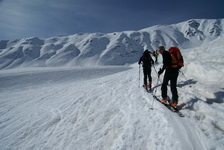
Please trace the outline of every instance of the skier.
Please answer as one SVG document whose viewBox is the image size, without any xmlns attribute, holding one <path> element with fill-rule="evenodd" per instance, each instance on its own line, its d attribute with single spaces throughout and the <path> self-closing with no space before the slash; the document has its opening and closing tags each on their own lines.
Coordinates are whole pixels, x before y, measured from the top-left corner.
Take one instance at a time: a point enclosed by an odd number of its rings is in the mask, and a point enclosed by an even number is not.
<svg viewBox="0 0 224 150">
<path fill-rule="evenodd" d="M 140 65 L 142 63 L 143 63 L 142 68 L 143 66 L 144 81 L 144 87 L 147 91 L 148 90 L 148 86 L 149 85 L 149 90 L 151 90 L 152 81 L 151 72 L 151 65 L 155 64 L 154 63 L 153 59 L 151 58 L 150 53 L 148 50 L 145 50 L 143 54 L 138 63 Z M 149 83 L 148 84 L 147 86 L 147 77 L 149 81 Z"/>
<path fill-rule="evenodd" d="M 161 67 L 159 71 L 158 72 L 159 77 L 163 72 L 165 69 L 166 71 L 164 76 L 162 85 L 161 90 L 163 100 L 160 102 L 165 103 L 167 103 L 167 87 L 169 80 L 170 82 L 172 96 L 171 107 L 172 105 L 175 109 L 177 107 L 178 101 L 178 94 L 176 86 L 177 84 L 177 80 L 180 68 L 176 68 L 172 67 L 172 61 L 171 54 L 167 51 L 165 50 L 164 46 L 160 46 L 158 49 L 159 53 L 162 54 L 163 60 L 163 66 L 161 70 Z"/>
</svg>

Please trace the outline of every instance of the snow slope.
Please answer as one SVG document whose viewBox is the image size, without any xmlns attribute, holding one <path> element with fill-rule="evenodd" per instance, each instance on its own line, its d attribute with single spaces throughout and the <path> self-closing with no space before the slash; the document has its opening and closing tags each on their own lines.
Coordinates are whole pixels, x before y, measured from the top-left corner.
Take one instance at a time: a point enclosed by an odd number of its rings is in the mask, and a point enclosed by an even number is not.
<svg viewBox="0 0 224 150">
<path fill-rule="evenodd" d="M 151 95 L 142 89 L 142 71 L 140 67 L 140 77 L 139 74 L 139 66 L 135 63 L 129 66 L 81 68 L 60 67 L 52 68 L 47 67 L 41 68 L 19 68 L 0 71 L 0 144 L 1 150 L 16 149 L 30 149 L 34 150 L 38 149 L 71 150 L 77 149 L 82 150 L 170 150 L 220 150 L 224 149 L 224 91 L 223 86 L 224 82 L 223 75 L 224 37 L 221 36 L 213 41 L 196 48 L 183 50 L 183 55 L 185 59 L 185 66 L 182 70 L 185 76 L 181 72 L 178 80 L 179 104 L 185 117 L 181 118 L 153 99 Z M 154 68 L 152 71 L 153 85 L 156 85 L 157 77 Z M 155 94 L 160 95 L 160 85 Z M 161 64 L 155 67 L 157 71 Z M 161 62 L 161 55 L 158 60 Z"/>
<path fill-rule="evenodd" d="M 99 71 L 92 74 L 98 78 L 93 78 L 87 73 L 92 72 L 88 69 L 82 69 L 54 70 L 46 72 L 41 70 L 31 70 L 20 73 L 12 71 L 4 74 L 4 78 L 7 78 L 9 82 L 5 83 L 8 89 L 2 90 L 1 95 L 1 149 L 83 149 L 162 149 L 198 149 L 206 147 L 205 142 L 201 140 L 199 129 L 192 128 L 193 125 L 189 123 L 188 118 L 180 118 L 165 108 L 160 104 L 155 102 L 152 111 L 152 97 L 139 88 L 137 75 L 138 71 L 136 67 L 126 71 L 108 76 L 104 74 L 104 68 L 99 69 Z M 61 73 L 69 79 L 69 82 L 61 81 L 53 76 L 53 80 L 58 80 L 51 83 L 52 79 L 48 76 L 55 73 Z M 17 84 L 12 84 L 14 79 L 18 77 Z M 113 74 L 114 68 L 107 68 Z M 76 80 L 76 71 L 78 75 L 79 80 Z M 120 68 L 121 71 L 129 68 Z M 28 84 L 23 79 L 29 80 Z M 39 84 L 34 84 L 37 80 Z"/>
<path fill-rule="evenodd" d="M 152 51 L 157 49 L 159 46 L 163 45 L 167 48 L 171 46 L 177 46 L 182 49 L 193 48 L 213 40 L 224 34 L 224 19 L 193 19 L 178 24 L 168 25 L 163 25 L 155 26 L 137 31 L 127 31 L 104 34 L 100 33 L 92 33 L 78 34 L 67 36 L 62 36 L 43 39 L 36 37 L 12 40 L 6 40 L 0 41 L 0 69 L 7 69 L 19 67 L 48 67 L 71 66 L 89 66 L 122 65 L 135 63 L 141 55 L 144 50 L 148 49 Z"/>
</svg>

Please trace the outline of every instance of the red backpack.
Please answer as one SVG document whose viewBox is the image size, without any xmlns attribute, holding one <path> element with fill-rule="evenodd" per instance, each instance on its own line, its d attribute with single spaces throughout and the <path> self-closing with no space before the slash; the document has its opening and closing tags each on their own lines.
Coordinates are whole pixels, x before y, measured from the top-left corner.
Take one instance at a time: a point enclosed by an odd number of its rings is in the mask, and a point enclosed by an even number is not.
<svg viewBox="0 0 224 150">
<path fill-rule="evenodd" d="M 172 63 L 171 68 L 180 68 L 184 66 L 184 61 L 181 53 L 179 48 L 175 47 L 171 47 L 169 48 L 169 52 L 170 54 L 172 59 Z"/>
</svg>

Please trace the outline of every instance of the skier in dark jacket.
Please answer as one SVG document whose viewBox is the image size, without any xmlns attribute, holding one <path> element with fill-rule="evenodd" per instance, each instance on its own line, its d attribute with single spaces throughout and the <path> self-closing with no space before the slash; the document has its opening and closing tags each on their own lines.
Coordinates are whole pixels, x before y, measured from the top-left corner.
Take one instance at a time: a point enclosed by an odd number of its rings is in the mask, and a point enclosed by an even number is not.
<svg viewBox="0 0 224 150">
<path fill-rule="evenodd" d="M 151 90 L 152 79 L 151 74 L 151 67 L 154 63 L 153 59 L 151 58 L 150 53 L 148 50 L 145 50 L 142 57 L 140 59 L 138 63 L 140 66 L 141 62 L 143 65 L 141 66 L 143 66 L 144 82 L 144 87 L 147 91 L 148 90 L 148 86 L 149 84 L 149 90 Z M 149 82 L 147 85 L 147 77 L 149 81 Z"/>
<path fill-rule="evenodd" d="M 164 99 L 160 102 L 167 103 L 167 87 L 169 80 L 170 82 L 172 96 L 172 100 L 171 105 L 176 108 L 178 101 L 178 94 L 176 86 L 177 84 L 177 80 L 179 72 L 179 68 L 173 68 L 172 65 L 172 60 L 171 56 L 169 52 L 165 50 L 164 46 L 160 46 L 158 49 L 161 54 L 162 54 L 163 58 L 163 65 L 162 69 L 159 70 L 158 75 L 160 75 L 162 74 L 164 70 L 166 70 L 165 72 L 163 81 L 161 89 L 162 93 L 162 98 Z"/>
</svg>

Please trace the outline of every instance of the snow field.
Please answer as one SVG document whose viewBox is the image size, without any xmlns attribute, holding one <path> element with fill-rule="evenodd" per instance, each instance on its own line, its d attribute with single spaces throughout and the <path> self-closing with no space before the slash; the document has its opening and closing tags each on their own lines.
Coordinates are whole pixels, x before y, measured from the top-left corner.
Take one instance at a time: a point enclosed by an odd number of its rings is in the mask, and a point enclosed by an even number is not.
<svg viewBox="0 0 224 150">
<path fill-rule="evenodd" d="M 198 128 L 194 129 L 188 120 L 190 116 L 186 114 L 186 110 L 182 110 L 187 116 L 187 118 L 180 118 L 175 114 L 166 109 L 163 105 L 155 101 L 152 108 L 153 97 L 139 87 L 138 74 L 138 67 L 131 68 L 123 67 L 113 68 L 105 67 L 101 69 L 96 68 L 97 72 L 92 69 L 63 69 L 44 71 L 32 69 L 22 73 L 22 76 L 27 79 L 31 84 L 24 82 L 23 77 L 17 78 L 21 80 L 17 82 L 17 86 L 11 84 L 16 82 L 12 79 L 21 76 L 21 73 L 16 74 L 15 72 L 11 73 L 6 71 L 0 76 L 9 79 L 5 84 L 8 89 L 6 90 L 1 89 L 1 106 L 0 128 L 1 136 L 0 145 L 3 149 L 102 149 L 157 149 L 161 150 L 166 149 L 196 149 L 204 147 L 200 136 L 202 133 Z M 58 74 L 66 79 L 61 80 L 52 74 Z M 31 83 L 39 81 L 37 85 Z M 94 72 L 90 75 L 87 74 Z"/>
</svg>

